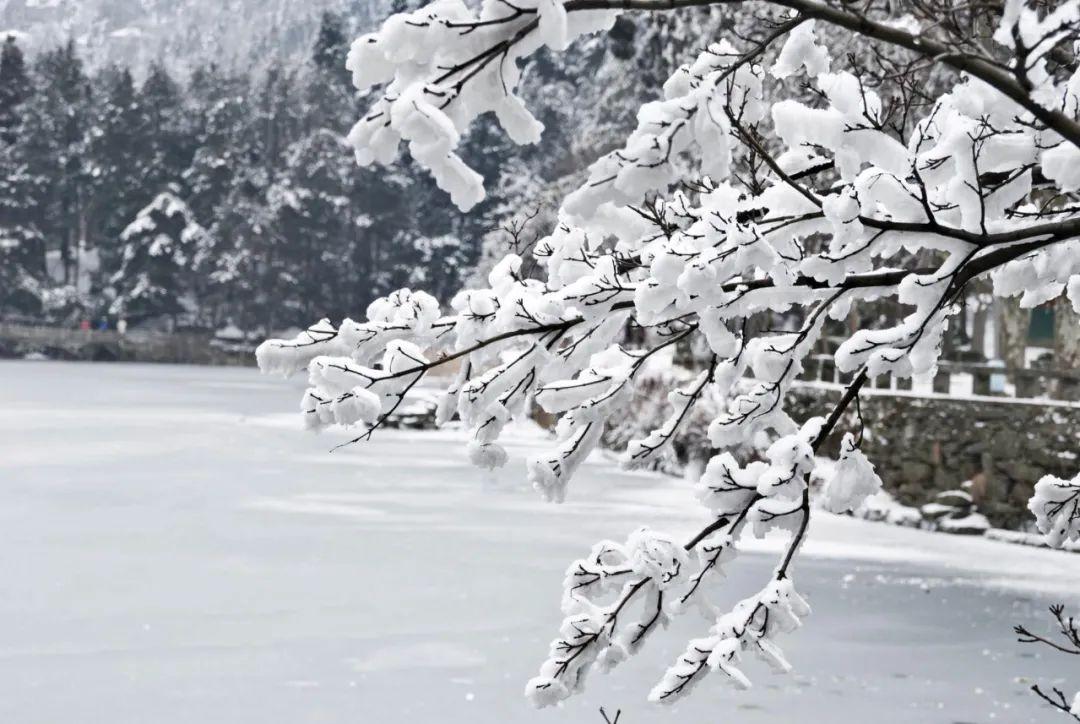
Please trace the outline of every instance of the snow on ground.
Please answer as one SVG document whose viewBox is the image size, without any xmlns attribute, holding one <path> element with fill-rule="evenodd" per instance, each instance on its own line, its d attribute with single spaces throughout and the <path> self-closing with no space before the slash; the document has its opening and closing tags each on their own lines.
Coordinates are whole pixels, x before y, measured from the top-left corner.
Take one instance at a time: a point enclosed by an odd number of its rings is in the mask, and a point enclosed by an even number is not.
<svg viewBox="0 0 1080 724">
<path fill-rule="evenodd" d="M 756 689 L 737 693 L 710 677 L 677 709 L 645 704 L 645 692 L 690 638 L 704 632 L 708 623 L 690 614 L 653 638 L 641 656 L 607 676 L 594 675 L 588 692 L 558 710 L 533 711 L 521 694 L 558 626 L 560 584 L 565 566 L 602 536 L 620 539 L 640 523 L 685 535 L 703 521 L 685 483 L 649 474 L 619 472 L 599 456 L 586 463 L 563 506 L 544 505 L 524 483 L 521 458 L 545 443 L 539 432 L 523 425 L 512 432 L 508 447 L 517 460 L 494 475 L 468 467 L 458 432 L 383 431 L 367 446 L 327 452 L 342 436 L 303 434 L 296 414 L 301 382 L 282 383 L 242 369 L 0 362 L 0 547 L 0 722 L 260 724 L 434 722 L 442 724 L 601 723 L 597 708 L 623 709 L 624 724 L 700 721 L 835 723 L 1045 721 L 1050 714 L 1027 691 L 1029 679 L 1062 685 L 1053 677 L 1071 663 L 1013 643 L 1012 624 L 1044 629 L 1049 602 L 1080 604 L 1080 556 L 998 542 L 934 534 L 818 513 L 794 576 L 816 610 L 803 629 L 783 640 L 797 673 L 775 677 L 753 662 L 748 667 Z M 729 603 L 756 590 L 771 568 L 781 540 L 748 542 L 745 553 L 711 589 L 715 599 Z"/>
</svg>

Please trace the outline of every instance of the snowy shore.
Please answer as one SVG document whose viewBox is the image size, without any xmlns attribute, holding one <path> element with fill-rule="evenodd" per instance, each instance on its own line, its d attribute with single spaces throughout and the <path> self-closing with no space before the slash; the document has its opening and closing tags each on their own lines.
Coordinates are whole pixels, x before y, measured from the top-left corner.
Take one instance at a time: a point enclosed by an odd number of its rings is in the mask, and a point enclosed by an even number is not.
<svg viewBox="0 0 1080 724">
<path fill-rule="evenodd" d="M 659 476 L 621 472 L 599 457 L 588 462 L 563 506 L 544 505 L 524 483 L 522 458 L 546 443 L 541 433 L 522 426 L 509 435 L 510 465 L 493 475 L 468 467 L 458 432 L 384 432 L 368 445 L 328 453 L 340 436 L 302 434 L 295 410 L 301 383 L 282 384 L 245 369 L 0 362 L 0 433 L 5 441 L 0 467 L 5 502 L 0 515 L 0 635 L 0 721 L 21 722 L 428 722 L 601 722 L 597 708 L 624 709 L 627 724 L 715 719 L 749 722 L 936 722 L 1042 722 L 1049 714 L 1027 692 L 1028 681 L 1053 676 L 1055 661 L 1013 643 L 1012 624 L 1043 628 L 1048 603 L 1080 604 L 1080 557 L 991 540 L 930 533 L 818 513 L 795 575 L 816 609 L 804 629 L 785 639 L 797 673 L 777 678 L 755 669 L 760 689 L 738 694 L 712 678 L 675 711 L 644 704 L 645 692 L 689 638 L 705 630 L 707 622 L 691 615 L 655 637 L 639 660 L 591 682 L 590 692 L 555 712 L 529 710 L 521 693 L 559 623 L 558 600 L 563 569 L 600 537 L 621 538 L 641 523 L 683 535 L 704 520 L 685 482 Z M 750 592 L 771 567 L 782 540 L 751 541 L 710 594 L 728 602 Z"/>
</svg>

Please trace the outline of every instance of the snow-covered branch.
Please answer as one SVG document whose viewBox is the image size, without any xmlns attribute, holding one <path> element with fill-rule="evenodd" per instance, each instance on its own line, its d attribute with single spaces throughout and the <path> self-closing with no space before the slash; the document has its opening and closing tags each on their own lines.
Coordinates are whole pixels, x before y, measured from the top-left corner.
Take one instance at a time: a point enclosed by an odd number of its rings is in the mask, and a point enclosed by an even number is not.
<svg viewBox="0 0 1080 724">
<path fill-rule="evenodd" d="M 696 603 L 712 622 L 706 635 L 692 642 L 649 694 L 654 701 L 675 701 L 713 669 L 737 686 L 750 685 L 740 659 L 748 649 L 780 671 L 790 668 L 775 640 L 810 613 L 792 580 L 797 553 L 810 528 L 808 478 L 820 465 L 824 442 L 869 379 L 925 377 L 935 374 L 944 332 L 968 283 L 989 276 L 995 293 L 1033 306 L 1064 294 L 1080 309 L 1080 75 L 1071 59 L 1080 13 L 1076 0 L 1044 13 L 1008 0 L 988 49 L 946 26 L 921 29 L 919 17 L 862 14 L 810 0 L 764 2 L 756 36 L 719 39 L 671 74 L 660 98 L 643 106 L 625 144 L 591 164 L 586 181 L 565 199 L 554 227 L 532 249 L 543 278 L 524 273 L 520 256 L 510 253 L 488 274 L 488 287 L 461 291 L 445 310 L 427 293 L 404 290 L 370 305 L 366 321 L 321 322 L 292 340 L 268 340 L 257 351 L 262 369 L 289 374 L 307 367 L 310 387 L 301 406 L 311 426 L 363 424 L 355 442 L 370 436 L 432 370 L 458 365 L 440 406 L 440 421 L 457 416 L 469 431 L 468 456 L 480 467 L 503 466 L 509 457 L 498 441 L 504 426 L 535 403 L 558 418 L 554 450 L 528 462 L 528 477 L 545 499 L 562 502 L 577 469 L 599 442 L 607 422 L 625 413 L 643 367 L 663 349 L 680 344 L 708 350 L 700 376 L 668 396 L 672 411 L 659 428 L 628 446 L 626 464 L 646 463 L 678 435 L 697 400 L 707 393 L 727 402 L 708 428 L 717 449 L 700 480 L 699 496 L 711 514 L 699 533 L 680 546 L 669 535 L 641 528 L 623 542 L 604 541 L 567 570 L 562 606 L 567 617 L 527 695 L 538 705 L 555 703 L 580 690 L 591 669 L 608 670 L 637 651 L 658 627 Z M 624 10 L 662 10 L 710 3 L 699 0 L 541 0 L 515 5 L 487 0 L 475 11 L 458 0 L 441 0 L 397 17 L 355 42 L 349 62 L 358 89 L 380 86 L 382 94 L 349 136 L 361 164 L 392 162 L 402 142 L 464 211 L 483 198 L 482 180 L 458 154 L 459 140 L 479 114 L 491 111 L 514 142 L 533 143 L 543 130 L 518 95 L 518 61 L 543 46 L 561 51 L 577 36 L 605 28 Z M 836 366 L 853 379 L 829 416 L 795 422 L 784 409 L 785 396 L 829 323 L 846 319 L 853 305 L 891 298 L 907 313 L 898 324 L 852 331 L 835 352 Z M 822 40 L 831 26 L 856 34 L 880 62 L 884 47 L 961 73 L 924 106 L 908 106 L 913 121 L 890 126 L 888 101 L 858 63 L 841 70 Z M 742 534 L 762 536 L 774 528 L 788 531 L 789 543 L 759 592 L 728 608 L 710 603 L 706 585 L 735 556 Z M 823 490 L 827 509 L 852 510 L 882 484 L 854 436 L 846 436 Z M 1051 544 L 1080 536 L 1080 482 L 1045 478 L 1030 505 Z M 750 442 L 763 448 L 762 460 L 742 464 L 729 451 Z M 767 332 L 754 322 L 783 316 L 797 324 Z"/>
</svg>

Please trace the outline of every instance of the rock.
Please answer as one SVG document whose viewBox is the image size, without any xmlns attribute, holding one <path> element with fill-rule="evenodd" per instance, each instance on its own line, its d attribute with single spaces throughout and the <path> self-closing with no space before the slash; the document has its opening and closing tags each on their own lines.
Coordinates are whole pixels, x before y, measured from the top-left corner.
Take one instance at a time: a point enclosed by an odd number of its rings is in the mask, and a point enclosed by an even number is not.
<svg viewBox="0 0 1080 724">
<path fill-rule="evenodd" d="M 940 531 L 954 534 L 967 535 L 982 535 L 991 527 L 987 518 L 983 515 L 979 513 L 971 513 L 965 516 L 957 518 L 945 518 L 938 521 L 937 527 Z"/>
<path fill-rule="evenodd" d="M 888 511 L 885 517 L 885 521 L 892 524 L 907 527 L 917 528 L 921 525 L 924 519 L 919 510 L 913 507 L 898 505 Z"/>
<path fill-rule="evenodd" d="M 973 499 L 971 494 L 964 490 L 948 490 L 943 492 L 938 493 L 935 497 L 936 502 L 941 504 L 958 508 L 971 507 L 973 503 Z"/>
<path fill-rule="evenodd" d="M 940 503 L 930 503 L 923 505 L 920 509 L 921 513 L 924 519 L 931 521 L 936 521 L 950 515 L 956 514 L 959 511 L 953 506 L 947 505 Z"/>
</svg>

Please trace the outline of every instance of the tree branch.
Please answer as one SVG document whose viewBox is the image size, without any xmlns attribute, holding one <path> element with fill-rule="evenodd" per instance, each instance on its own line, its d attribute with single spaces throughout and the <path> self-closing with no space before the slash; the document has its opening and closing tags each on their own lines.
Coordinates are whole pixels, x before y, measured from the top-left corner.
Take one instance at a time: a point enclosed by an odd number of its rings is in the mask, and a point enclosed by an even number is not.
<svg viewBox="0 0 1080 724">
<path fill-rule="evenodd" d="M 864 14 L 856 14 L 812 0 L 764 0 L 769 4 L 796 10 L 806 18 L 817 19 L 866 37 L 905 49 L 982 80 L 1028 111 L 1036 118 L 1080 149 L 1080 123 L 1063 112 L 1043 106 L 1030 97 L 1026 88 L 1006 69 L 983 58 L 961 52 L 947 44 L 921 34 L 915 34 L 898 27 L 873 20 Z M 565 4 L 567 12 L 586 10 L 619 9 L 654 12 L 713 5 L 742 4 L 743 0 L 571 0 Z"/>
</svg>

